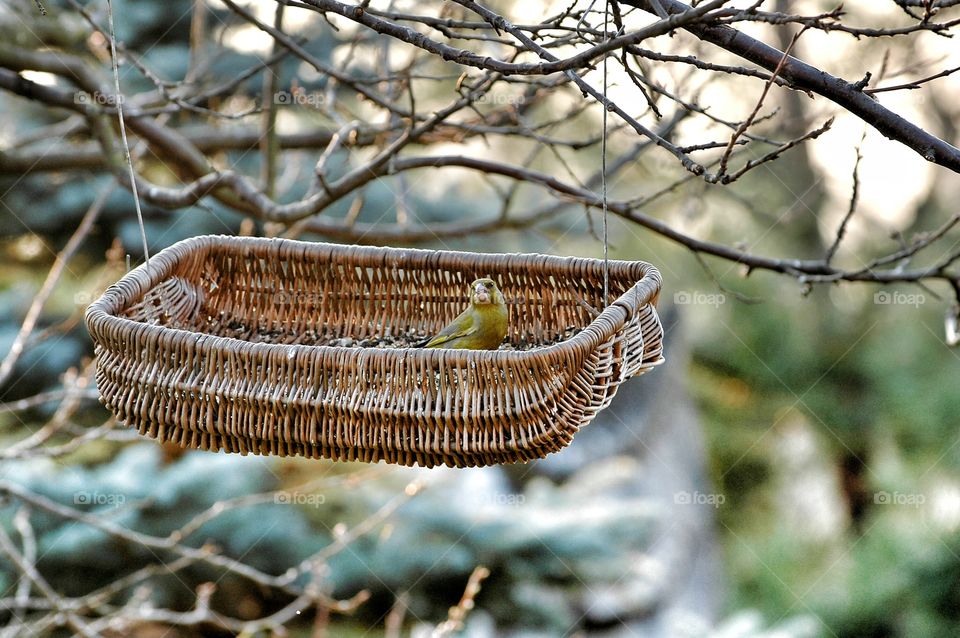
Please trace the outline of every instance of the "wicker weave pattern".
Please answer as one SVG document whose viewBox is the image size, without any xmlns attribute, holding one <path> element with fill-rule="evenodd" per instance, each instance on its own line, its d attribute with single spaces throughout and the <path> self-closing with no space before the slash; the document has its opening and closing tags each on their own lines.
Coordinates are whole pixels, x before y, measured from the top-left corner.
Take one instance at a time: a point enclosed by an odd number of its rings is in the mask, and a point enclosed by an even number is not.
<svg viewBox="0 0 960 638">
<path fill-rule="evenodd" d="M 475 466 L 531 460 L 560 449 L 611 400 L 620 383 L 661 361 L 662 329 L 653 304 L 660 289 L 660 274 L 648 263 L 611 261 L 609 274 L 611 303 L 602 313 L 602 261 L 534 255 L 494 255 L 333 245 L 274 239 L 203 236 L 177 243 L 125 276 L 88 309 L 85 321 L 96 345 L 98 386 L 103 402 L 122 422 L 156 439 L 202 449 L 423 465 Z M 484 275 L 497 280 L 511 307 L 508 340 L 515 344 L 552 344 L 526 351 L 480 351 L 366 348 L 317 345 L 339 338 L 361 339 L 375 335 L 433 334 L 459 313 L 465 304 L 467 283 Z M 570 326 L 584 329 L 570 339 L 553 344 Z"/>
</svg>

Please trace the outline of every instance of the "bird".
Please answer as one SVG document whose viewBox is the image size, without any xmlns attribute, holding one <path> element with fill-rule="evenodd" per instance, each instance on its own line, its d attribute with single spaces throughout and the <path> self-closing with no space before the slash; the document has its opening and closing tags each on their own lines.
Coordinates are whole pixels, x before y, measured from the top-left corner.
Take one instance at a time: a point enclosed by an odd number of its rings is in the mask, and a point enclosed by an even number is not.
<svg viewBox="0 0 960 638">
<path fill-rule="evenodd" d="M 467 349 L 473 350 L 497 349 L 507 334 L 508 318 L 508 310 L 504 297 L 494 280 L 488 277 L 475 280 L 469 287 L 469 305 L 459 316 L 423 345 L 426 348 Z"/>
</svg>

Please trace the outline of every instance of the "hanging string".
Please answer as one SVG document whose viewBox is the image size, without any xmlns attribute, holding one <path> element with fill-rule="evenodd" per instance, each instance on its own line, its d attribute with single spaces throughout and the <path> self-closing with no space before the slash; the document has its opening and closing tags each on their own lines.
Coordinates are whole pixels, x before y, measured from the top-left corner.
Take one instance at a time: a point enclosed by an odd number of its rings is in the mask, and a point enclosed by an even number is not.
<svg viewBox="0 0 960 638">
<path fill-rule="evenodd" d="M 130 153 L 123 114 L 122 105 L 123 98 L 120 91 L 119 70 L 113 14 L 112 0 L 107 0 L 107 10 L 110 35 L 110 44 L 112 67 L 114 79 L 115 97 L 114 101 L 117 109 L 120 130 L 125 159 L 128 166 L 131 191 L 134 197 L 135 207 L 146 262 L 149 268 L 150 257 L 141 207 L 136 182 L 136 176 Z"/>
<path fill-rule="evenodd" d="M 602 69 L 603 95 L 604 99 L 602 119 L 601 158 L 602 221 L 603 247 L 603 291 L 604 309 L 609 305 L 609 252 L 608 229 L 607 190 L 607 137 L 608 115 L 609 110 L 607 106 L 608 76 L 607 55 L 604 55 L 602 62 Z M 604 19 L 604 41 L 609 39 L 608 29 L 609 19 L 609 0 L 605 0 Z"/>
</svg>

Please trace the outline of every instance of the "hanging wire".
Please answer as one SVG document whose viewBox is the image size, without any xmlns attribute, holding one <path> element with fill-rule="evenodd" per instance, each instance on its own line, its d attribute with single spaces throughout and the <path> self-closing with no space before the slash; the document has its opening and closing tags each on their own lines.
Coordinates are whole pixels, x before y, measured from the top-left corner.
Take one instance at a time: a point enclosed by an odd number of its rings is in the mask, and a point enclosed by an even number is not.
<svg viewBox="0 0 960 638">
<path fill-rule="evenodd" d="M 608 86 L 608 68 L 607 64 L 608 56 L 604 55 L 602 62 L 603 88 L 603 94 L 604 100 L 602 118 L 601 161 L 602 219 L 603 247 L 603 291 L 604 309 L 609 304 L 609 251 L 608 228 L 607 191 L 607 154 L 608 100 L 607 96 Z M 604 40 L 609 39 L 608 29 L 609 19 L 609 0 L 605 0 L 604 17 Z"/>
<path fill-rule="evenodd" d="M 115 97 L 114 101 L 116 105 L 123 148 L 126 162 L 128 166 L 131 191 L 134 197 L 135 207 L 139 228 L 142 240 L 145 259 L 149 267 L 150 257 L 141 207 L 136 182 L 136 176 L 130 153 L 123 114 L 122 105 L 123 99 L 120 91 L 119 70 L 113 14 L 112 0 L 107 0 L 107 10 L 110 35 L 110 44 L 112 67 L 114 79 Z"/>
</svg>

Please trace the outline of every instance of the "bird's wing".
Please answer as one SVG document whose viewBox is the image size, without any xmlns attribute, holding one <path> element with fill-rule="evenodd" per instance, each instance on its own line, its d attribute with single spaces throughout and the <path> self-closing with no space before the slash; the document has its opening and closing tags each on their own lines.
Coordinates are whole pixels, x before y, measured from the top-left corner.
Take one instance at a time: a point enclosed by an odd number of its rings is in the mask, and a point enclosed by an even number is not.
<svg viewBox="0 0 960 638">
<path fill-rule="evenodd" d="M 475 334 L 479 328 L 474 320 L 474 316 L 468 309 L 449 324 L 427 343 L 424 347 L 428 348 L 437 347 L 457 339 Z"/>
</svg>

